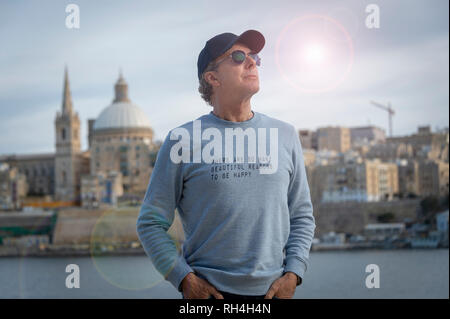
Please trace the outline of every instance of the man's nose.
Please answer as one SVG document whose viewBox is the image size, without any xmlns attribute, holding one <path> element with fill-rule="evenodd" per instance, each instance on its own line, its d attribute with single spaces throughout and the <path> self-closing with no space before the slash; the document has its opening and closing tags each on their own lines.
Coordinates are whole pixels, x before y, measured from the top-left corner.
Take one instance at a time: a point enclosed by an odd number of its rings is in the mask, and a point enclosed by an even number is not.
<svg viewBox="0 0 450 319">
<path fill-rule="evenodd" d="M 251 68 L 256 67 L 256 62 L 253 58 L 248 55 L 246 57 L 246 62 L 245 60 L 246 66 L 247 68 Z"/>
</svg>

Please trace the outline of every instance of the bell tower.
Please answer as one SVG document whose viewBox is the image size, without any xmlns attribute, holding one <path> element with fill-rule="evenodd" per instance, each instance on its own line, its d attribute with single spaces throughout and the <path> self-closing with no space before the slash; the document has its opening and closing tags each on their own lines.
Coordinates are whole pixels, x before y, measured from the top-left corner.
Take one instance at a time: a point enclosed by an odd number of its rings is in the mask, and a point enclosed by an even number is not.
<svg viewBox="0 0 450 319">
<path fill-rule="evenodd" d="M 56 139 L 55 144 L 56 148 L 55 161 L 55 199 L 61 201 L 74 201 L 78 199 L 79 195 L 80 184 L 78 171 L 80 165 L 79 160 L 79 156 L 81 152 L 80 133 L 80 122 L 78 114 L 73 111 L 73 106 L 69 83 L 67 66 L 65 67 L 64 76 L 64 82 L 62 104 L 61 111 L 57 112 L 55 120 L 55 135 Z"/>
</svg>

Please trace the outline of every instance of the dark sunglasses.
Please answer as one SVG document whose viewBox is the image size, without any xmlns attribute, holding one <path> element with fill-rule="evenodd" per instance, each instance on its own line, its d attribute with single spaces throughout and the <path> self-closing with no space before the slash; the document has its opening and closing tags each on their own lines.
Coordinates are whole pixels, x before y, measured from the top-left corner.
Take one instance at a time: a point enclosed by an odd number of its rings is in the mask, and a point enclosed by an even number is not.
<svg viewBox="0 0 450 319">
<path fill-rule="evenodd" d="M 228 58 L 231 57 L 233 61 L 237 64 L 242 64 L 246 59 L 247 54 L 243 51 L 239 50 L 235 50 L 237 51 L 234 51 L 229 55 L 224 58 L 215 64 L 215 66 L 217 66 L 222 62 Z M 257 67 L 261 65 L 261 58 L 255 53 L 248 53 L 248 56 L 252 58 L 256 63 Z"/>
</svg>

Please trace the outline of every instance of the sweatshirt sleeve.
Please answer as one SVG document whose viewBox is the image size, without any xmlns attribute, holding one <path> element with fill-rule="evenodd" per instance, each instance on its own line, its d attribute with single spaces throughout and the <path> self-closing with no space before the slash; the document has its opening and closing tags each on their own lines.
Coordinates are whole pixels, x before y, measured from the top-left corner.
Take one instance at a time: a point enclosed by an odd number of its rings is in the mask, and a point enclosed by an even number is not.
<svg viewBox="0 0 450 319">
<path fill-rule="evenodd" d="M 158 153 L 156 161 L 144 199 L 142 203 L 137 221 L 137 233 L 140 240 L 146 253 L 159 273 L 167 280 L 180 292 L 182 291 L 180 285 L 184 277 L 190 272 L 194 272 L 184 258 L 183 253 L 179 254 L 177 250 L 175 241 L 167 232 L 173 222 L 175 209 L 177 206 L 182 195 L 183 184 L 182 163 L 175 164 L 170 158 L 170 151 L 171 147 L 176 141 L 169 140 L 171 132 L 169 132 Z"/>
<path fill-rule="evenodd" d="M 309 253 L 314 235 L 315 225 L 315 219 L 313 216 L 313 210 L 307 178 L 301 143 L 294 127 L 293 129 L 292 144 L 292 155 L 293 171 L 290 177 L 290 182 L 288 190 L 288 203 L 290 218 L 290 232 L 287 243 L 285 247 L 286 252 L 284 272 L 293 272 L 299 276 L 302 280 L 309 264 Z"/>
</svg>

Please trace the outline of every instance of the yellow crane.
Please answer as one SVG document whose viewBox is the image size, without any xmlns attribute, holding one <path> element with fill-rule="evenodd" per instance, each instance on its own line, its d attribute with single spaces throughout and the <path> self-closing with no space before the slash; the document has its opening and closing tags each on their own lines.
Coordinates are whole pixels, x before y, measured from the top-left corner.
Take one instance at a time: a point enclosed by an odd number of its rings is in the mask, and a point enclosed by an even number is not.
<svg viewBox="0 0 450 319">
<path fill-rule="evenodd" d="M 389 133 L 390 137 L 392 137 L 393 131 L 393 127 L 392 118 L 394 114 L 395 116 L 395 112 L 392 108 L 390 103 L 389 101 L 387 105 L 385 105 L 372 101 L 370 101 L 370 103 L 377 107 L 378 107 L 388 112 L 389 122 Z"/>
</svg>

